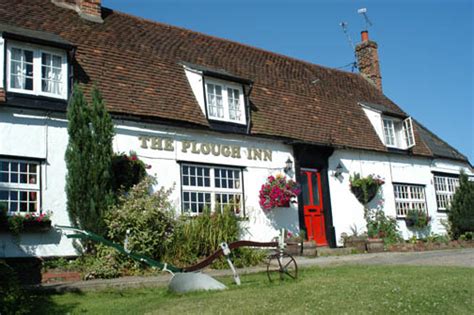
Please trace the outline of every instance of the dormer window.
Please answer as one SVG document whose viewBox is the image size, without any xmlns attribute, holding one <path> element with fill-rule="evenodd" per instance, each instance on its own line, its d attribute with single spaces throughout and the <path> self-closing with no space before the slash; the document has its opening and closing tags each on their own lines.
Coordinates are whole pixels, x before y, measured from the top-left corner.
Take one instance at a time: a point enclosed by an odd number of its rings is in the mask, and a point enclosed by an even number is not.
<svg viewBox="0 0 474 315">
<path fill-rule="evenodd" d="M 402 120 L 392 117 L 382 116 L 383 126 L 383 133 L 385 145 L 389 147 L 401 149 L 408 149 L 414 146 L 415 142 L 411 117 L 406 118 L 408 119 Z"/>
<path fill-rule="evenodd" d="M 67 99 L 67 60 L 65 51 L 57 49 L 28 44 L 13 42 L 7 44 L 7 91 L 11 92 L 44 96 L 49 97 Z"/>
<path fill-rule="evenodd" d="M 238 84 L 214 79 L 206 78 L 205 81 L 205 88 L 207 111 L 208 116 L 210 120 L 216 120 L 241 124 L 246 124 L 245 107 L 243 90 L 242 86 Z"/>
</svg>

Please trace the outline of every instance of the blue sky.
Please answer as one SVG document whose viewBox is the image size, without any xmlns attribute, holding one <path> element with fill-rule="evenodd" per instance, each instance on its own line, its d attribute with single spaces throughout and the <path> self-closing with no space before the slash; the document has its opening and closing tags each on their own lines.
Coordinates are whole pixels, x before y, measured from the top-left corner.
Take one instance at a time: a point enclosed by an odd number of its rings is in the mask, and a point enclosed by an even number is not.
<svg viewBox="0 0 474 315">
<path fill-rule="evenodd" d="M 133 1 L 103 0 L 103 5 L 112 9 L 254 46 L 329 67 L 341 67 L 354 61 L 352 50 L 339 25 L 341 21 L 348 22 L 349 32 L 354 42 L 358 42 L 364 25 L 362 17 L 356 13 L 358 8 L 366 7 L 373 26 L 369 28 L 370 38 L 379 44 L 379 55 L 383 80 L 384 93 L 420 122 L 464 154 L 474 163 L 473 40 L 474 35 L 473 6 L 471 0 L 373 0 L 369 1 L 355 0 L 239 0 L 160 0 L 137 0 Z"/>
</svg>

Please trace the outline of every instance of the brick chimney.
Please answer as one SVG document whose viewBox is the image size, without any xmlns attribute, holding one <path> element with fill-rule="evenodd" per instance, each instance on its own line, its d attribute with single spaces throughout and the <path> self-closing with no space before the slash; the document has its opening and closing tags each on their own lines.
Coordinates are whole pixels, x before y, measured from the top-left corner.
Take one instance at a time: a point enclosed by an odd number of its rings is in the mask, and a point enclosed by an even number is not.
<svg viewBox="0 0 474 315">
<path fill-rule="evenodd" d="M 94 22 L 102 23 L 103 21 L 101 14 L 101 0 L 50 0 L 57 6 L 73 10 L 77 12 L 81 17 L 87 20 Z"/>
<path fill-rule="evenodd" d="M 369 35 L 367 30 L 361 32 L 361 42 L 356 46 L 355 50 L 359 72 L 363 76 L 370 82 L 376 86 L 382 92 L 382 79 L 380 69 L 378 53 L 378 46 L 376 42 L 369 40 Z"/>
</svg>

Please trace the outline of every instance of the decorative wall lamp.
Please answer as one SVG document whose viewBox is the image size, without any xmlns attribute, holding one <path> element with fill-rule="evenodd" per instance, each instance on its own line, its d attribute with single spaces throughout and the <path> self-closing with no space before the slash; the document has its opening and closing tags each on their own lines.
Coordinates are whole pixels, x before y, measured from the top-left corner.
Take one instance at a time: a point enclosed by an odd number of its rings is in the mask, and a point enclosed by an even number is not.
<svg viewBox="0 0 474 315">
<path fill-rule="evenodd" d="M 285 163 L 284 172 L 285 174 L 289 174 L 292 171 L 293 163 L 289 156 L 287 160 Z"/>
<path fill-rule="evenodd" d="M 333 173 L 333 175 L 335 178 L 339 178 L 339 176 L 341 176 L 343 171 L 343 167 L 340 162 L 339 162 L 335 169 Z"/>
</svg>

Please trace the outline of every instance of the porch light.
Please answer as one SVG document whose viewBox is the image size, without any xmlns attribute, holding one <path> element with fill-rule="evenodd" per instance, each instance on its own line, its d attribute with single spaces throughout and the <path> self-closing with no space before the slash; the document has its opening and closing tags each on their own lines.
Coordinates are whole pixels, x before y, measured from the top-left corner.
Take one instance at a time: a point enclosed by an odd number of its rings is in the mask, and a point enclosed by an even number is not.
<svg viewBox="0 0 474 315">
<path fill-rule="evenodd" d="M 334 171 L 333 176 L 337 178 L 342 175 L 343 169 L 343 168 L 340 162 L 339 162 Z"/>
<path fill-rule="evenodd" d="M 284 171 L 286 175 L 292 171 L 292 167 L 293 163 L 291 159 L 290 158 L 289 156 L 287 160 L 285 163 Z"/>
</svg>

